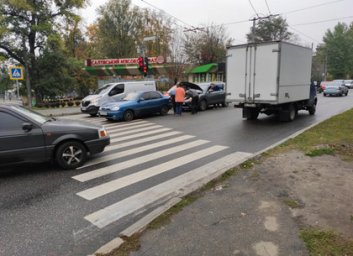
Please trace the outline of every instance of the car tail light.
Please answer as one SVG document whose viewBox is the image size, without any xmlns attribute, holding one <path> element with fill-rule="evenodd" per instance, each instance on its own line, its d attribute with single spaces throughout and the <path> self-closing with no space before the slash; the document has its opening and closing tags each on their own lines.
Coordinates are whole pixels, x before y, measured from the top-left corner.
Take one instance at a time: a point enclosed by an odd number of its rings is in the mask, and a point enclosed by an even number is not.
<svg viewBox="0 0 353 256">
<path fill-rule="evenodd" d="M 105 129 L 101 129 L 100 131 L 99 129 L 99 137 L 102 138 L 103 137 L 107 137 L 108 135 L 107 131 Z"/>
</svg>

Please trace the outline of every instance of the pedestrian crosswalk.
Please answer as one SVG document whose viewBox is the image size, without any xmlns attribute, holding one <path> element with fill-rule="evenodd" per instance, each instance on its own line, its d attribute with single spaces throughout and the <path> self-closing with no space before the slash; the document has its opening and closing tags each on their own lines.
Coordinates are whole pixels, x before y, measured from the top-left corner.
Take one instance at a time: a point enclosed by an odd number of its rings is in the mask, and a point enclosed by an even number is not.
<svg viewBox="0 0 353 256">
<path fill-rule="evenodd" d="M 94 210 L 83 218 L 98 228 L 104 228 L 133 213 L 147 211 L 148 207 L 160 202 L 166 202 L 175 197 L 181 197 L 221 174 L 228 169 L 250 157 L 251 153 L 239 152 L 230 152 L 228 146 L 216 145 L 205 139 L 200 139 L 195 136 L 144 120 L 136 120 L 126 123 L 121 122 L 107 123 L 99 118 L 88 118 L 84 116 L 78 116 L 77 119 L 89 120 L 90 122 L 104 125 L 111 137 L 111 143 L 100 156 L 92 159 L 79 169 L 80 174 L 71 177 L 76 181 L 86 185 L 84 189 L 75 194 L 88 202 L 95 201 L 124 189 L 129 189 L 131 185 L 135 187 L 132 193 L 127 193 L 124 199 L 119 198 L 117 202 L 112 201 L 107 207 L 106 202 L 102 208 Z M 141 191 L 136 191 L 136 187 L 141 185 Z M 157 181 L 151 183 L 153 179 Z"/>
</svg>

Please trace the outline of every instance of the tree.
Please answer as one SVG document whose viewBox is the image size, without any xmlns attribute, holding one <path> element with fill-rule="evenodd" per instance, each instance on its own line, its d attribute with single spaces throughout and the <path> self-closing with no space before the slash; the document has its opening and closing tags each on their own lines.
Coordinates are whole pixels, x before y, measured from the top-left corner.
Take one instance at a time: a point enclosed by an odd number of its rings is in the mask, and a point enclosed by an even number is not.
<svg viewBox="0 0 353 256">
<path fill-rule="evenodd" d="M 172 32 L 170 28 L 170 20 L 165 17 L 162 13 L 157 13 L 147 9 L 142 9 L 136 6 L 132 8 L 130 0 L 111 0 L 99 9 L 100 16 L 96 25 L 90 27 L 89 31 L 91 38 L 90 44 L 96 51 L 101 58 L 126 58 L 138 55 L 137 48 L 143 45 L 151 55 L 158 55 L 162 52 L 168 54 L 168 41 Z M 149 36 L 156 36 L 156 41 L 143 42 L 143 39 Z M 97 55 L 95 52 L 91 54 Z"/>
<path fill-rule="evenodd" d="M 210 26 L 206 26 L 203 30 L 198 32 L 194 34 L 190 34 L 186 35 L 185 42 L 185 53 L 187 57 L 187 61 L 200 64 L 224 62 L 226 54 L 226 45 L 230 43 L 230 39 L 226 35 L 225 30 L 223 26 L 216 26 L 212 25 Z"/>
<path fill-rule="evenodd" d="M 327 66 L 327 70 L 330 75 L 335 79 L 343 79 L 348 77 L 352 77 L 353 64 L 352 60 L 353 56 L 353 29 L 352 24 L 349 28 L 345 23 L 339 23 L 334 27 L 333 31 L 327 30 L 323 38 L 324 44 L 317 48 L 317 54 L 320 58 L 321 62 Z"/>
<path fill-rule="evenodd" d="M 37 61 L 42 52 L 45 47 L 48 37 L 60 30 L 60 25 L 64 18 L 69 20 L 77 16 L 73 12 L 75 8 L 79 8 L 83 6 L 85 0 L 1 0 L 0 11 L 0 53 L 7 58 L 12 58 L 24 66 L 26 70 L 26 81 L 29 99 L 31 98 L 30 85 L 33 84 L 33 89 L 37 91 L 36 87 L 39 76 L 39 72 L 37 68 Z M 31 100 L 29 104 L 31 107 Z"/>
<path fill-rule="evenodd" d="M 289 32 L 288 29 L 288 25 L 285 19 L 280 16 L 276 17 L 271 17 L 267 19 L 260 19 L 254 29 L 252 26 L 249 33 L 247 34 L 247 38 L 248 42 L 253 42 L 251 41 L 255 40 L 255 42 L 262 42 L 282 40 L 287 41 L 292 39 L 293 35 L 293 33 Z"/>
</svg>

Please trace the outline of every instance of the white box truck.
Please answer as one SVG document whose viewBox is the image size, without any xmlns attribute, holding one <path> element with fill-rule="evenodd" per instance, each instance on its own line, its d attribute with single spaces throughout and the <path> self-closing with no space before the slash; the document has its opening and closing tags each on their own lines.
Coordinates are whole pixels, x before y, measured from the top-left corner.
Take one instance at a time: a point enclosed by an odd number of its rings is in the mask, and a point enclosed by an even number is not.
<svg viewBox="0 0 353 256">
<path fill-rule="evenodd" d="M 307 110 L 311 115 L 315 114 L 317 101 L 315 85 L 310 84 L 312 59 L 312 49 L 280 41 L 275 42 L 271 42 L 231 46 L 227 47 L 226 79 L 227 87 L 227 101 L 235 103 L 235 107 L 243 108 L 243 117 L 250 120 L 257 119 L 259 113 L 264 113 L 268 115 L 274 114 L 278 115 L 281 121 L 290 121 L 294 120 L 297 114 L 298 110 Z"/>
</svg>

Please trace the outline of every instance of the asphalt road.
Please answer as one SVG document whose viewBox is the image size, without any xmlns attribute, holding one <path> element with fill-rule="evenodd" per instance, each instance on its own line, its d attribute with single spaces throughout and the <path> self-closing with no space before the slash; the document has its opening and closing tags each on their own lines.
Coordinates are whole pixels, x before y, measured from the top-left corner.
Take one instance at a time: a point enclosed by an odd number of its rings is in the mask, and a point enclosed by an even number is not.
<svg viewBox="0 0 353 256">
<path fill-rule="evenodd" d="M 302 110 L 294 122 L 288 123 L 278 122 L 275 118 L 262 115 L 255 121 L 246 121 L 241 118 L 241 110 L 232 107 L 212 109 L 193 115 L 187 112 L 181 117 L 170 115 L 163 117 L 155 116 L 127 123 L 122 122 L 108 123 L 103 119 L 80 115 L 70 116 L 69 118 L 88 120 L 92 122 L 105 124 L 112 138 L 112 143 L 103 154 L 95 157 L 83 168 L 73 171 L 61 171 L 49 164 L 36 164 L 11 167 L 0 171 L 0 255 L 85 255 L 95 252 L 98 248 L 116 237 L 142 217 L 164 204 L 180 190 L 185 180 L 195 179 L 195 173 L 200 173 L 204 168 L 215 169 L 220 168 L 222 159 L 228 157 L 241 159 L 266 148 L 282 140 L 300 130 L 353 107 L 353 92 L 346 97 L 333 97 L 325 98 L 320 94 L 316 115 L 312 116 Z"/>
</svg>

